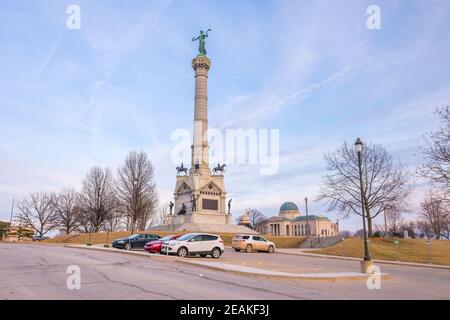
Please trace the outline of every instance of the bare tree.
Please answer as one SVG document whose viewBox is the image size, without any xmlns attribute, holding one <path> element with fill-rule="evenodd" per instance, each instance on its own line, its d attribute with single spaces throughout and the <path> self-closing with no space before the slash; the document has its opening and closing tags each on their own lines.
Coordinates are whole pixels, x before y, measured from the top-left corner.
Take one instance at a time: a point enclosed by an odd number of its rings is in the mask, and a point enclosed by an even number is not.
<svg viewBox="0 0 450 320">
<path fill-rule="evenodd" d="M 445 239 L 450 240 L 450 218 L 448 218 L 446 223 L 444 225 L 443 230 L 441 234 Z"/>
<path fill-rule="evenodd" d="M 78 217 L 78 226 L 77 230 L 80 232 L 85 233 L 89 233 L 91 230 L 90 215 L 87 213 L 84 205 L 83 202 L 81 202 L 80 213 Z"/>
<path fill-rule="evenodd" d="M 448 196 L 450 192 L 450 107 L 447 106 L 442 108 L 438 108 L 435 113 L 441 122 L 441 126 L 437 131 L 430 133 L 425 136 L 425 147 L 422 149 L 427 161 L 421 168 L 420 172 L 422 176 L 430 179 L 434 188 L 440 192 L 434 192 L 430 191 L 427 198 L 422 202 L 421 207 L 422 211 L 420 220 L 418 222 L 418 229 L 429 237 L 433 236 L 437 238 L 443 237 L 449 239 L 450 235 L 449 201 Z"/>
<path fill-rule="evenodd" d="M 16 215 L 16 219 L 19 221 L 21 226 L 28 226 L 32 228 L 38 236 L 43 236 L 53 229 L 57 226 L 57 197 L 52 193 L 40 192 L 42 193 L 33 193 L 19 203 L 18 206 L 19 213 Z"/>
<path fill-rule="evenodd" d="M 253 229 L 256 230 L 260 228 L 260 227 L 264 222 L 267 219 L 259 210 L 255 209 L 250 209 L 248 212 L 249 218 L 249 222 Z"/>
<path fill-rule="evenodd" d="M 126 224 L 124 220 L 124 215 L 120 208 L 118 201 L 116 203 L 109 214 L 107 215 L 103 228 L 106 231 L 112 232 L 121 230 Z"/>
<path fill-rule="evenodd" d="M 385 225 L 377 224 L 375 224 L 374 227 L 375 231 L 374 234 L 376 233 L 381 234 L 385 234 Z"/>
<path fill-rule="evenodd" d="M 422 166 L 421 171 L 422 175 L 428 178 L 430 178 L 433 183 L 448 192 L 450 192 L 450 107 L 438 108 L 435 112 L 441 121 L 442 125 L 437 131 L 429 134 L 425 138 L 426 145 L 423 152 L 427 159 L 427 162 Z"/>
<path fill-rule="evenodd" d="M 386 208 L 385 212 L 387 225 L 388 227 L 388 232 L 392 234 L 395 233 L 399 233 L 400 231 L 400 226 L 405 223 L 402 215 L 402 211 L 398 208 L 394 206 L 392 207 Z"/>
<path fill-rule="evenodd" d="M 367 144 L 364 148 L 362 154 L 362 166 L 364 210 L 368 226 L 368 235 L 373 236 L 372 220 L 387 208 L 394 206 L 400 208 L 405 205 L 405 200 L 408 196 L 410 192 L 408 185 L 408 176 L 405 167 L 401 164 L 394 163 L 393 159 L 382 146 Z M 345 142 L 336 152 L 325 154 L 325 160 L 327 161 L 329 174 L 325 176 L 318 200 L 325 200 L 328 205 L 328 211 L 339 210 L 343 217 L 347 217 L 351 214 L 356 214 L 362 216 L 361 195 L 361 191 L 359 179 L 358 158 L 354 147 Z"/>
<path fill-rule="evenodd" d="M 434 234 L 430 224 L 426 221 L 422 219 L 418 220 L 417 219 L 416 225 L 417 223 L 417 228 L 420 234 L 420 237 L 425 237 L 429 239 L 433 238 L 434 236 Z"/>
<path fill-rule="evenodd" d="M 160 206 L 159 205 L 156 216 L 154 217 L 152 222 L 157 225 L 160 226 L 164 226 L 168 225 L 169 215 L 169 210 L 168 206 L 164 205 Z"/>
<path fill-rule="evenodd" d="M 352 233 L 351 232 L 347 230 L 342 230 L 344 231 L 340 231 L 339 236 L 341 237 L 348 238 L 352 236 Z"/>
<path fill-rule="evenodd" d="M 115 189 L 115 183 L 111 172 L 109 168 L 93 167 L 82 182 L 81 198 L 81 206 L 83 218 L 81 219 L 85 230 L 91 232 L 98 232 L 104 225 L 110 214 L 114 212 L 117 201 Z"/>
<path fill-rule="evenodd" d="M 409 237 L 414 238 L 416 237 L 416 233 L 417 227 L 416 223 L 413 221 L 404 221 L 399 227 L 399 231 L 403 236 L 404 231 L 407 231 L 409 236 Z"/>
<path fill-rule="evenodd" d="M 69 234 L 78 229 L 80 222 L 81 209 L 80 204 L 80 195 L 73 189 L 62 189 L 58 196 L 57 206 L 56 210 L 58 227 L 66 233 L 64 234 Z"/>
<path fill-rule="evenodd" d="M 153 165 L 145 153 L 130 152 L 125 161 L 125 164 L 118 169 L 118 196 L 123 212 L 127 215 L 129 228 L 133 231 L 137 229 L 141 230 L 145 230 L 156 211 L 158 204 L 158 196 L 154 179 L 154 174 Z"/>
<path fill-rule="evenodd" d="M 450 221 L 450 216 L 449 212 L 445 206 L 445 196 L 440 195 L 429 191 L 427 198 L 421 203 L 421 211 L 419 217 L 419 226 L 420 230 L 429 236 L 432 234 L 436 239 L 440 239 L 442 236 L 446 237 L 447 233 L 445 232 L 449 229 Z"/>
</svg>

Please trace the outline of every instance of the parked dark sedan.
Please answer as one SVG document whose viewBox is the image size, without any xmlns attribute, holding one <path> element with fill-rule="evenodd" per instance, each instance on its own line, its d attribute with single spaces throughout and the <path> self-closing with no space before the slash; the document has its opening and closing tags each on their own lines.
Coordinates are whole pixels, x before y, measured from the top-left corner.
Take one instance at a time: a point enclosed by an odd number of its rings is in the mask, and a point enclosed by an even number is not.
<svg viewBox="0 0 450 320">
<path fill-rule="evenodd" d="M 35 236 L 32 237 L 32 241 L 42 241 L 47 240 L 50 238 L 48 237 L 35 235 Z"/>
<path fill-rule="evenodd" d="M 146 243 L 150 241 L 157 240 L 161 237 L 160 236 L 153 234 L 135 234 L 128 237 L 114 240 L 112 243 L 112 247 L 115 248 L 128 250 L 137 249 L 143 250 Z"/>
</svg>

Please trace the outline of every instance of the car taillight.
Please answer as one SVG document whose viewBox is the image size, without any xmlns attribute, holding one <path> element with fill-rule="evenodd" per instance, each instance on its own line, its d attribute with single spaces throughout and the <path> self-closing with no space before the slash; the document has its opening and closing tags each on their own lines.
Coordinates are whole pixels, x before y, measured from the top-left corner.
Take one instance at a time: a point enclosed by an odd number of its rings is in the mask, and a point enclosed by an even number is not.
<svg viewBox="0 0 450 320">
<path fill-rule="evenodd" d="M 223 244 L 225 242 L 221 239 L 218 241 Z"/>
</svg>

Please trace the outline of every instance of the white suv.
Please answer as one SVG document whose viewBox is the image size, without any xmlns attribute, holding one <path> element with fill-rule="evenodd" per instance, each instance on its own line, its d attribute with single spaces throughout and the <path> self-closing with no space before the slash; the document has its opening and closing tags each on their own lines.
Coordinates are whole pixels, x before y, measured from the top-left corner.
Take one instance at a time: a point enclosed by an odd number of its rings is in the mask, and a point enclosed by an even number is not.
<svg viewBox="0 0 450 320">
<path fill-rule="evenodd" d="M 196 233 L 190 233 L 182 236 L 174 240 L 169 241 L 163 243 L 161 250 L 161 254 L 175 254 L 181 257 L 184 257 L 190 255 L 199 255 L 203 257 L 210 255 L 214 258 L 219 258 L 224 251 L 224 243 L 220 236 L 212 234 Z"/>
</svg>

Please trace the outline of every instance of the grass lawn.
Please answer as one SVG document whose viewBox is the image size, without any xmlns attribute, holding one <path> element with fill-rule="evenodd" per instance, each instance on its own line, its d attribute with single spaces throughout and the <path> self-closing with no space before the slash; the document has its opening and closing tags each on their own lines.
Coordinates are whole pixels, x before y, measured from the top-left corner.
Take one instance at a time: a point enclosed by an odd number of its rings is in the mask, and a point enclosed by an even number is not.
<svg viewBox="0 0 450 320">
<path fill-rule="evenodd" d="M 107 233 L 102 232 L 100 233 L 92 233 L 91 237 L 87 234 L 68 235 L 56 237 L 49 240 L 44 241 L 44 243 L 60 243 L 81 244 L 85 244 L 89 242 L 89 236 L 91 244 L 100 244 L 111 243 L 115 239 L 129 236 L 132 233 L 128 231 L 123 231 L 119 232 L 110 232 L 108 236 L 108 242 L 107 239 Z M 298 248 L 299 246 L 305 239 L 304 237 L 275 237 L 269 236 L 265 237 L 270 241 L 274 242 L 277 248 Z M 144 232 L 134 232 L 137 233 L 152 233 L 160 236 L 164 236 L 172 234 L 185 234 L 188 232 L 173 232 L 151 231 L 146 231 Z M 226 246 L 230 246 L 234 234 L 228 233 L 219 233 Z"/>
<path fill-rule="evenodd" d="M 374 238 L 369 241 L 370 256 L 374 259 L 423 263 L 430 263 L 444 265 L 450 265 L 450 241 L 440 240 L 432 240 L 430 245 L 427 241 L 422 239 L 390 239 Z M 364 248 L 363 239 L 359 238 L 349 238 L 344 241 L 327 248 L 316 250 L 309 250 L 305 252 L 331 255 L 363 258 Z M 398 240 L 398 244 L 394 243 Z"/>
</svg>

